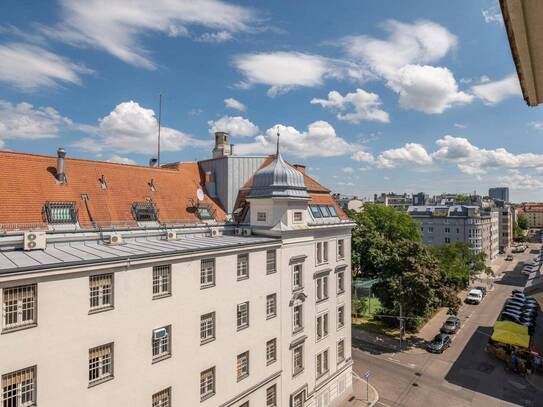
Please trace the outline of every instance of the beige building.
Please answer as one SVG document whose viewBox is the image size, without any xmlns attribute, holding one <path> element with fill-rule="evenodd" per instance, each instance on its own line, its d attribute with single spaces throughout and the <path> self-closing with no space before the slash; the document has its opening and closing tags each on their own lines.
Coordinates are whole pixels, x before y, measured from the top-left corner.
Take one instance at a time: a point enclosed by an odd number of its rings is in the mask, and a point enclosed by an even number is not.
<svg viewBox="0 0 543 407">
<path fill-rule="evenodd" d="M 205 185 L 210 175 L 197 163 L 183 163 L 155 168 L 66 159 L 62 150 L 57 158 L 0 152 L 0 189 L 3 197 L 10 195 L 0 216 L 0 298 L 3 308 L 0 341 L 1 402 L 3 406 L 96 406 L 209 407 L 336 406 L 352 395 L 352 375 L 350 310 L 350 233 L 353 226 L 325 189 L 304 173 L 284 161 L 279 154 L 265 158 L 255 172 L 238 174 L 243 184 L 231 214 L 221 200 L 211 198 Z M 3 178 L 9 168 L 13 175 L 9 183 Z M 215 161 L 226 158 L 215 152 Z M 215 184 L 222 178 L 211 174 Z"/>
<path fill-rule="evenodd" d="M 513 239 L 513 209 L 508 206 L 503 208 L 498 208 L 499 218 L 499 244 L 500 250 L 504 251 L 512 245 Z"/>
<path fill-rule="evenodd" d="M 516 217 L 522 214 L 526 216 L 528 223 L 528 228 L 543 228 L 543 205 L 535 203 L 537 204 L 525 204 L 515 207 Z"/>
</svg>

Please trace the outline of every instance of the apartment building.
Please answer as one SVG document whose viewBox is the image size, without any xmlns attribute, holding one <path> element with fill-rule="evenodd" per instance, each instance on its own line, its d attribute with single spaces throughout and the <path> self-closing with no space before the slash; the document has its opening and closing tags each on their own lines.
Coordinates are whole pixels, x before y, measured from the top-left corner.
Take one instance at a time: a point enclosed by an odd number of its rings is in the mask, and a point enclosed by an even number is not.
<svg viewBox="0 0 543 407">
<path fill-rule="evenodd" d="M 505 251 L 507 248 L 511 247 L 513 240 L 513 209 L 509 206 L 505 206 L 497 209 L 499 216 L 499 246 L 501 251 Z"/>
<path fill-rule="evenodd" d="M 410 194 L 404 193 L 405 194 L 387 193 L 383 193 L 380 195 L 374 194 L 374 202 L 377 203 L 383 204 L 386 206 L 392 207 L 396 210 L 406 212 L 413 203 L 413 198 Z"/>
<path fill-rule="evenodd" d="M 538 203 L 529 203 L 520 205 L 515 208 L 515 217 L 521 214 L 525 215 L 528 221 L 528 228 L 543 228 L 543 205 Z"/>
<path fill-rule="evenodd" d="M 330 196 L 330 192 L 306 174 L 302 167 L 288 164 L 279 153 L 268 157 L 234 157 L 223 132 L 216 137 L 214 159 L 203 162 L 177 163 L 157 168 L 71 159 L 61 149 L 58 158 L 0 151 L 0 190 L 3 200 L 0 215 L 0 300 L 3 308 L 0 341 L 0 398 L 2 406 L 97 406 L 208 407 L 337 406 L 352 394 L 352 374 L 350 312 L 350 234 L 353 226 Z"/>
<path fill-rule="evenodd" d="M 488 194 L 491 199 L 501 201 L 505 203 L 509 203 L 509 188 L 507 187 L 493 187 L 495 188 L 490 188 Z"/>
<path fill-rule="evenodd" d="M 484 210 L 476 206 L 412 206 L 407 210 L 410 216 L 419 222 L 424 242 L 430 245 L 440 245 L 458 242 L 468 242 L 475 253 L 484 253 L 488 261 L 492 260 L 499 254 L 499 216 L 496 210 Z"/>
</svg>

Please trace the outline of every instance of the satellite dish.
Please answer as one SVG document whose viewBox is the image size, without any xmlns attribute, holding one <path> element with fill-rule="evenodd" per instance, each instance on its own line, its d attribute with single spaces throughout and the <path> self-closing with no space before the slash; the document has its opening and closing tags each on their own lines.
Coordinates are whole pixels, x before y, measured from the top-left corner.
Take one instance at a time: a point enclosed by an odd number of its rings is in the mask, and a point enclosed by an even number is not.
<svg viewBox="0 0 543 407">
<path fill-rule="evenodd" d="M 204 193 L 202 189 L 200 188 L 198 188 L 196 192 L 197 198 L 199 201 L 203 201 L 204 199 Z"/>
</svg>

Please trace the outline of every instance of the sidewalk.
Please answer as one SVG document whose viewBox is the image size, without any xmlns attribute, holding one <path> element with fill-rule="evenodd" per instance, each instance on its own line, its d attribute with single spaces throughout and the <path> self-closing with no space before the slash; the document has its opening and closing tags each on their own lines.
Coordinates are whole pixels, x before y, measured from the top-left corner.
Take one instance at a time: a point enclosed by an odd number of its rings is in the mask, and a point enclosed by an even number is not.
<svg viewBox="0 0 543 407">
<path fill-rule="evenodd" d="M 377 391 L 371 384 L 371 378 L 369 385 L 364 379 L 360 378 L 357 374 L 353 372 L 353 391 L 354 399 L 350 399 L 350 401 L 346 401 L 339 407 L 372 407 L 377 403 L 379 399 L 379 395 Z"/>
</svg>

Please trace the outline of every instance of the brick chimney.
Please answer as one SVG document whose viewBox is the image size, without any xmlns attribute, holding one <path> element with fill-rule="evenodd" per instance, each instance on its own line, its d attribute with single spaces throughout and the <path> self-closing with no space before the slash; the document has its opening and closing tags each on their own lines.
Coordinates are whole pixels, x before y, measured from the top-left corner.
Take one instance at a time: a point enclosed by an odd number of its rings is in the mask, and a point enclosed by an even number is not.
<svg viewBox="0 0 543 407">
<path fill-rule="evenodd" d="M 215 146 L 212 152 L 213 154 L 213 158 L 220 158 L 231 155 L 231 147 L 228 141 L 228 132 L 215 132 Z"/>
</svg>

